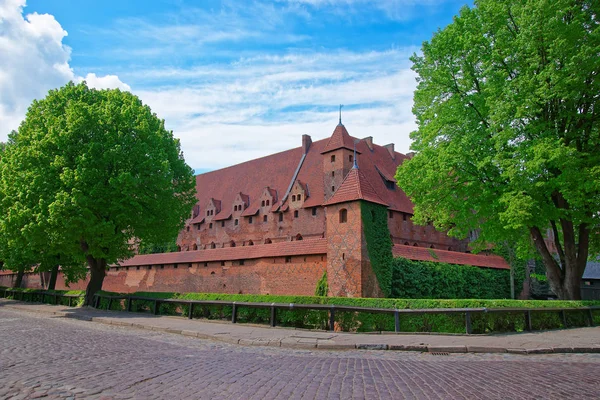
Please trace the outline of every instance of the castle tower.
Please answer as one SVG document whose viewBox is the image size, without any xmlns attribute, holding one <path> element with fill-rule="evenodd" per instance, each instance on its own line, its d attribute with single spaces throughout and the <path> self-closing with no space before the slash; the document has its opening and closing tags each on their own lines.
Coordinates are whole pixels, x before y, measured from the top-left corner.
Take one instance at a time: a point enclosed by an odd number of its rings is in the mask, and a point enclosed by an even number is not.
<svg viewBox="0 0 600 400">
<path fill-rule="evenodd" d="M 324 200 L 326 201 L 330 199 L 334 193 L 340 186 L 342 182 L 354 165 L 354 143 L 341 121 L 336 127 L 333 133 L 321 154 L 323 155 L 323 170 Z"/>
<path fill-rule="evenodd" d="M 376 192 L 360 169 L 354 165 L 329 200 L 325 202 L 326 212 L 327 262 L 327 272 L 330 296 L 353 297 L 382 297 L 382 292 L 372 269 L 368 254 L 363 225 L 361 202 L 369 202 L 388 206 Z"/>
</svg>

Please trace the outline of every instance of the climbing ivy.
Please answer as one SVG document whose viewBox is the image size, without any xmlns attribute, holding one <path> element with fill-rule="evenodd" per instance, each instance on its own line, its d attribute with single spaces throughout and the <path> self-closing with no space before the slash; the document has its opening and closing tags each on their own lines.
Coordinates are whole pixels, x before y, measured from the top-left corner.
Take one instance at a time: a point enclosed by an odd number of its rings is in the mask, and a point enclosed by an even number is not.
<svg viewBox="0 0 600 400">
<path fill-rule="evenodd" d="M 327 296 L 328 292 L 328 288 L 327 271 L 324 271 L 323 275 L 317 283 L 315 291 L 315 296 Z"/>
<path fill-rule="evenodd" d="M 392 243 L 387 223 L 387 210 L 384 206 L 363 201 L 361 203 L 361 211 L 363 224 L 363 228 L 366 240 L 368 254 L 372 268 L 379 284 L 380 288 L 386 297 L 390 297 L 392 290 L 392 266 L 393 262 L 392 247 Z"/>
</svg>

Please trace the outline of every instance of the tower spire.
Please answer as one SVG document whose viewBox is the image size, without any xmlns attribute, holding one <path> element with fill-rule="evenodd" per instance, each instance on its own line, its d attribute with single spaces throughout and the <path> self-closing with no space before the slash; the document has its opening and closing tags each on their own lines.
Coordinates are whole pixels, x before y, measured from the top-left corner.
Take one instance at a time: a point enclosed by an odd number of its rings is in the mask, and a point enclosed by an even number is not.
<svg viewBox="0 0 600 400">
<path fill-rule="evenodd" d="M 357 157 L 356 148 L 357 141 L 355 139 L 354 143 L 354 147 L 353 162 L 353 169 L 358 169 Z"/>
<path fill-rule="evenodd" d="M 342 125 L 342 122 L 341 113 L 343 105 L 341 103 L 339 106 L 339 125 Z"/>
</svg>

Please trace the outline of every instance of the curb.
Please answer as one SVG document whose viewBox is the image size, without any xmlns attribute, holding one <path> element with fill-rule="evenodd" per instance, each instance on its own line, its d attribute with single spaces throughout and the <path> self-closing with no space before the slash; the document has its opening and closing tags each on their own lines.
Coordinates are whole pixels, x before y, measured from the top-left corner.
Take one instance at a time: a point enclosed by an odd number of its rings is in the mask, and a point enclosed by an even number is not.
<svg viewBox="0 0 600 400">
<path fill-rule="evenodd" d="M 503 353 L 524 355 L 555 354 L 600 354 L 600 346 L 590 347 L 581 346 L 570 347 L 566 346 L 554 347 L 524 348 L 508 348 L 492 346 L 476 346 L 466 345 L 444 346 L 437 345 L 433 346 L 423 345 L 393 345 L 373 343 L 337 343 L 330 341 L 309 340 L 305 341 L 290 338 L 280 339 L 240 339 L 224 336 L 207 334 L 200 332 L 187 330 L 167 328 L 137 323 L 126 322 L 109 317 L 95 317 L 75 315 L 61 311 L 43 310 L 38 309 L 34 310 L 19 307 L 19 304 L 5 304 L 6 308 L 20 311 L 54 315 L 61 317 L 103 324 L 149 330 L 227 343 L 235 345 L 263 347 L 277 347 L 295 349 L 312 350 L 316 349 L 333 351 L 356 350 L 374 350 L 405 351 L 427 353 L 454 353 L 469 353 L 484 354 Z"/>
</svg>

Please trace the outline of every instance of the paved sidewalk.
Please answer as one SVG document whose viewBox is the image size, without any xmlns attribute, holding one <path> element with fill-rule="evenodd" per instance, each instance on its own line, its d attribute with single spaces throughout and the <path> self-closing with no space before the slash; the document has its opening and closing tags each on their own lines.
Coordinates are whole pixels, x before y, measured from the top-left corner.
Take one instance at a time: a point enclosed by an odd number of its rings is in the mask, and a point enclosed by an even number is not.
<svg viewBox="0 0 600 400">
<path fill-rule="evenodd" d="M 242 345 L 286 347 L 291 348 L 340 350 L 357 349 L 460 353 L 468 352 L 479 353 L 506 353 L 529 354 L 554 353 L 600 353 L 600 327 L 592 327 L 513 334 L 479 335 L 454 335 L 375 333 L 347 333 L 303 330 L 290 328 L 274 328 L 245 324 L 234 324 L 226 322 L 198 320 L 190 320 L 182 317 L 158 316 L 144 314 L 98 310 L 91 308 L 73 308 L 0 299 L 0 307 L 27 312 L 52 314 L 57 316 L 85 320 L 107 324 L 160 331 Z"/>
</svg>

